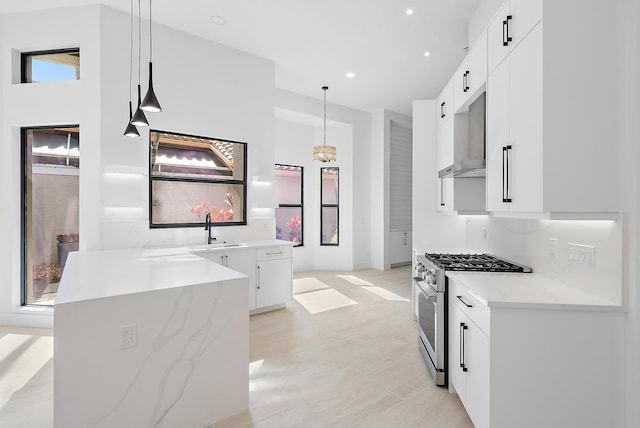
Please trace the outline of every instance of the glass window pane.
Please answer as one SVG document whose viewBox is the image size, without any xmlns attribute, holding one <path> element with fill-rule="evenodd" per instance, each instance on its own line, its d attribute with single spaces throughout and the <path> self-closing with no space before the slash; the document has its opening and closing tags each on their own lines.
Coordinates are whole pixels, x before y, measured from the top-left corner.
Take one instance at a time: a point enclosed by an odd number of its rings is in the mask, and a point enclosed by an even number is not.
<svg viewBox="0 0 640 428">
<path fill-rule="evenodd" d="M 23 79 L 22 83 L 38 83 L 60 81 L 80 80 L 80 56 L 79 49 L 70 49 L 62 51 L 51 51 L 27 53 L 23 53 Z"/>
<path fill-rule="evenodd" d="M 152 173 L 152 177 L 190 178 L 212 180 L 243 180 L 245 176 L 244 168 L 246 144 L 221 140 L 154 131 L 150 131 Z"/>
<path fill-rule="evenodd" d="M 276 225 L 276 239 L 284 240 L 296 243 L 294 246 L 302 245 L 303 236 L 302 235 L 302 207 L 280 207 L 275 209 Z"/>
<path fill-rule="evenodd" d="M 339 202 L 339 194 L 338 190 L 339 176 L 339 168 L 321 168 L 322 186 L 322 205 L 337 205 Z"/>
<path fill-rule="evenodd" d="M 63 272 L 69 252 L 78 250 L 79 246 L 79 145 L 79 128 L 75 127 L 57 128 L 27 129 L 23 131 L 24 169 L 24 236 L 24 303 L 30 305 L 53 305 L 60 278 Z"/>
<path fill-rule="evenodd" d="M 173 181 L 165 181 L 153 180 L 152 185 L 152 200 L 151 221 L 152 225 L 173 224 L 203 224 L 206 214 L 210 212 L 212 223 L 242 223 L 244 219 L 243 194 L 244 186 L 239 184 Z"/>
<path fill-rule="evenodd" d="M 339 242 L 338 237 L 338 207 L 322 207 L 322 218 L 321 245 L 338 245 Z"/>
<path fill-rule="evenodd" d="M 283 204 L 288 205 L 302 205 L 302 167 L 281 165 L 276 165 L 275 173 L 276 181 L 275 191 L 276 197 L 276 204 L 279 205 Z"/>
</svg>

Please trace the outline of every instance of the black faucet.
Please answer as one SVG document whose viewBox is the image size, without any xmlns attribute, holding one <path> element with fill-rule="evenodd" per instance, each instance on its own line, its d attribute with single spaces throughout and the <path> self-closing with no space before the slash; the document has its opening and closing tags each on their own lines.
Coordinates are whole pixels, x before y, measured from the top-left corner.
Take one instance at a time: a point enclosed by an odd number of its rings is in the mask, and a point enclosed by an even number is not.
<svg viewBox="0 0 640 428">
<path fill-rule="evenodd" d="M 207 244 L 211 244 L 212 242 L 217 240 L 217 238 L 211 236 L 211 229 L 212 231 L 211 222 L 211 218 L 210 213 L 207 213 L 205 217 L 205 228 L 204 230 L 208 231 L 207 242 Z"/>
</svg>

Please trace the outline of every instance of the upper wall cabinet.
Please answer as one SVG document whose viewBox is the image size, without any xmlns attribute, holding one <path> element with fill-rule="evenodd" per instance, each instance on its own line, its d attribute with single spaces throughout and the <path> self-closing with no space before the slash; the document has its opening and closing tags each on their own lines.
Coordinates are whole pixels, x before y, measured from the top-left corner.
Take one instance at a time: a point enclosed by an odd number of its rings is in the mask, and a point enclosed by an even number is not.
<svg viewBox="0 0 640 428">
<path fill-rule="evenodd" d="M 507 0 L 501 7 L 487 29 L 487 55 L 488 69 L 489 73 L 515 48 L 542 18 L 542 0 Z"/>
<path fill-rule="evenodd" d="M 454 83 L 452 78 L 448 83 L 443 90 L 437 100 L 437 112 L 438 116 L 437 120 L 438 128 L 440 128 L 443 123 L 453 118 L 454 110 Z"/>
<path fill-rule="evenodd" d="M 469 106 L 485 89 L 487 74 L 487 34 L 486 29 L 471 48 L 469 53 L 456 72 L 454 79 L 454 106 L 457 113 L 467 110 Z"/>
<path fill-rule="evenodd" d="M 488 39 L 489 76 L 487 82 L 487 208 L 497 214 L 544 218 L 609 218 L 618 210 L 615 144 L 611 141 L 616 138 L 616 84 L 609 71 L 620 60 L 612 48 L 616 43 L 616 33 L 597 31 L 597 28 L 615 28 L 615 10 L 603 2 L 510 0 L 503 6 L 489 26 Z M 593 52 L 598 52 L 598 60 L 594 61 Z"/>
</svg>

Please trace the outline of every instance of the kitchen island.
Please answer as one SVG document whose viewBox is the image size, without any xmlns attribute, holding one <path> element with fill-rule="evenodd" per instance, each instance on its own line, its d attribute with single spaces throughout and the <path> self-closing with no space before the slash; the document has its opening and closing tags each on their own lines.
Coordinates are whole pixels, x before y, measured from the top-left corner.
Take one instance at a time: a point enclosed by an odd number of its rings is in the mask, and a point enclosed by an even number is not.
<svg viewBox="0 0 640 428">
<path fill-rule="evenodd" d="M 55 304 L 54 327 L 54 427 L 143 427 L 205 426 L 248 408 L 248 365 L 249 361 L 248 280 L 246 276 L 193 254 L 183 248 L 94 251 L 81 251 L 69 255 Z"/>
</svg>

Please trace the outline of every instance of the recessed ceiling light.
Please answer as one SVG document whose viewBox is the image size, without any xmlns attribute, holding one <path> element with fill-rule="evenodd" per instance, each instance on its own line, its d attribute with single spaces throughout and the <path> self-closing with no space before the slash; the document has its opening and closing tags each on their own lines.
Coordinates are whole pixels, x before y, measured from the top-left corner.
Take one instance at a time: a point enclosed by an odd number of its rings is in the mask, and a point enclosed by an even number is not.
<svg viewBox="0 0 640 428">
<path fill-rule="evenodd" d="M 424 54 L 425 57 L 429 57 L 430 56 L 430 52 L 429 51 L 425 51 Z"/>
<path fill-rule="evenodd" d="M 346 73 L 346 77 L 350 79 L 351 79 L 355 77 L 355 73 L 351 72 L 347 72 L 349 73 Z"/>
<path fill-rule="evenodd" d="M 414 12 L 414 10 L 412 9 L 407 9 L 406 12 L 407 15 L 412 15 Z"/>
<path fill-rule="evenodd" d="M 218 25 L 222 25 L 227 21 L 221 16 L 215 15 L 217 16 L 211 16 L 210 19 L 211 22 Z"/>
</svg>

